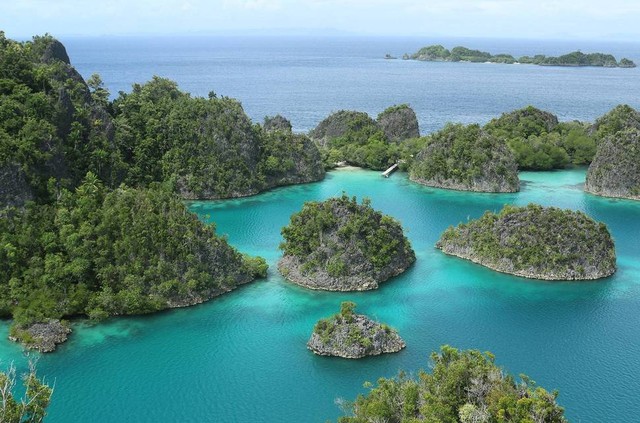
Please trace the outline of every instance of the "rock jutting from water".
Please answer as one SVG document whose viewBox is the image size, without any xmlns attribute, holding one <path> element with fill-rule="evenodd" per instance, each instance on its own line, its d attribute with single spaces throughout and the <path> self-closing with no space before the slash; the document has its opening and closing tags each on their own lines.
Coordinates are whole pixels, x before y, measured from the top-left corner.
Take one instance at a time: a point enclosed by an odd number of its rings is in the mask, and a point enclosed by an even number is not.
<svg viewBox="0 0 640 423">
<path fill-rule="evenodd" d="M 57 319 L 50 319 L 43 322 L 36 323 L 23 327 L 13 327 L 9 336 L 10 340 L 16 342 L 20 341 L 27 348 L 36 350 L 43 353 L 52 352 L 56 349 L 57 345 L 66 341 L 71 331 L 67 324 L 63 323 Z"/>
<path fill-rule="evenodd" d="M 446 229 L 435 246 L 445 253 L 467 259 L 497 271 L 529 278 L 549 280 L 587 280 L 603 278 L 612 275 L 616 270 L 616 256 L 614 242 L 605 224 L 597 222 L 581 212 L 531 204 L 525 207 L 506 206 L 498 213 L 487 212 L 480 218 Z"/>
<path fill-rule="evenodd" d="M 317 355 L 330 356 L 335 356 L 352 359 L 397 352 L 404 348 L 406 344 L 394 329 L 387 325 L 376 322 L 364 315 L 354 313 L 356 304 L 352 302 L 342 302 L 341 311 L 328 319 L 322 319 L 316 323 L 314 330 L 307 344 L 308 348 Z"/>
<path fill-rule="evenodd" d="M 366 198 L 360 205 L 354 197 L 350 198 L 344 194 L 340 197 L 320 202 L 306 202 L 301 211 L 291 216 L 290 224 L 282 229 L 284 241 L 280 246 L 284 254 L 277 267 L 284 277 L 294 283 L 311 289 L 335 291 L 359 291 L 376 289 L 380 283 L 405 271 L 415 260 L 415 254 L 399 223 L 394 219 L 374 210 Z"/>
</svg>

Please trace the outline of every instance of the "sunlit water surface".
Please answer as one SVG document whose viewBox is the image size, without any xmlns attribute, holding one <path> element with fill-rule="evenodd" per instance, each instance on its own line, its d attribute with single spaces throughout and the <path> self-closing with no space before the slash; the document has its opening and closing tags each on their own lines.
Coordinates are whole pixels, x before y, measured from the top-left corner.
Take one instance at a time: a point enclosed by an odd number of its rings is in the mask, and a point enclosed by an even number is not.
<svg viewBox="0 0 640 423">
<path fill-rule="evenodd" d="M 48 422 L 202 422 L 323 422 L 341 415 L 335 399 L 351 399 L 365 390 L 362 382 L 396 374 L 399 369 L 415 370 L 427 366 L 428 354 L 443 344 L 493 351 L 499 364 L 514 373 L 526 373 L 545 388 L 560 390 L 559 400 L 571 421 L 596 422 L 606 421 L 631 422 L 640 414 L 640 290 L 640 202 L 598 198 L 582 192 L 585 170 L 521 174 L 522 192 L 514 194 L 476 194 L 426 188 L 412 183 L 400 172 L 385 180 L 378 173 L 360 170 L 342 170 L 329 173 L 323 182 L 279 189 L 247 199 L 190 203 L 189 208 L 207 222 L 215 221 L 218 233 L 228 235 L 229 242 L 242 251 L 265 257 L 271 266 L 268 278 L 243 287 L 203 305 L 141 317 L 115 319 L 93 326 L 77 322 L 70 340 L 55 353 L 41 357 L 38 372 L 56 385 Z M 608 225 L 616 241 L 619 270 L 613 277 L 595 282 L 554 283 L 522 279 L 498 273 L 463 260 L 444 255 L 433 247 L 441 232 L 450 225 L 480 216 L 485 210 L 499 210 L 505 203 L 523 205 L 531 202 L 580 210 Z M 279 257 L 280 229 L 305 201 L 323 199 L 343 193 L 370 198 L 374 207 L 400 220 L 417 254 L 417 262 L 409 271 L 370 293 L 330 293 L 310 291 L 285 282 L 277 273 L 275 264 Z M 356 301 L 360 311 L 396 327 L 408 345 L 401 353 L 354 361 L 315 356 L 304 346 L 317 319 L 336 312 L 342 300 Z M 5 340 L 9 323 L 0 324 L 0 357 L 6 362 L 14 360 L 23 371 L 27 363 L 18 346 Z"/>
</svg>

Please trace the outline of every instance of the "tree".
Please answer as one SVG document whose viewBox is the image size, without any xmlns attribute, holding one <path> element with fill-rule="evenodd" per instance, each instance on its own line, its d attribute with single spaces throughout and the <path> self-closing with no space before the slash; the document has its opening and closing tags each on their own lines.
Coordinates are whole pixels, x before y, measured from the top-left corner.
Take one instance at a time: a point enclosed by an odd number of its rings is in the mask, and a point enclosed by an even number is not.
<svg viewBox="0 0 640 423">
<path fill-rule="evenodd" d="M 95 73 L 90 76 L 91 77 L 87 80 L 87 84 L 91 91 L 92 99 L 97 103 L 103 106 L 107 106 L 110 93 L 104 86 L 103 82 L 99 74 Z"/>
<path fill-rule="evenodd" d="M 26 389 L 24 397 L 20 399 L 15 398 L 13 392 L 16 382 L 16 369 L 12 364 L 6 372 L 0 372 L 0 422 L 5 423 L 41 423 L 46 415 L 46 410 L 49 405 L 53 389 L 44 383 L 44 380 L 37 377 L 34 363 L 30 363 L 28 374 L 24 375 L 23 380 L 23 384 Z"/>
</svg>

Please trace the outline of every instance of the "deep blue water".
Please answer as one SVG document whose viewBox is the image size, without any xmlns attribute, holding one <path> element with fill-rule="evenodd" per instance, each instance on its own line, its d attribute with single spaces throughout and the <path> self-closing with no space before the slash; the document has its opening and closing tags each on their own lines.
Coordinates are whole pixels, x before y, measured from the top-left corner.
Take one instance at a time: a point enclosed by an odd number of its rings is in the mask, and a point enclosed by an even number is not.
<svg viewBox="0 0 640 423">
<path fill-rule="evenodd" d="M 249 422 L 324 422 L 341 414 L 334 402 L 339 397 L 351 399 L 363 391 L 362 382 L 426 366 L 429 353 L 443 344 L 492 351 L 509 372 L 527 374 L 546 388 L 560 390 L 559 402 L 567 408 L 567 416 L 574 422 L 635 422 L 640 410 L 640 272 L 640 202 L 598 198 L 582 192 L 585 170 L 523 174 L 520 194 L 490 195 L 431 189 L 411 183 L 402 173 L 383 180 L 376 171 L 335 171 L 320 183 L 279 189 L 246 199 L 188 204 L 203 220 L 216 222 L 218 231 L 241 251 L 265 257 L 272 266 L 267 280 L 257 282 L 200 306 L 141 317 L 115 319 L 93 326 L 78 322 L 69 341 L 54 354 L 41 356 L 39 373 L 57 384 L 48 422 Z M 86 78 L 93 72 L 101 73 L 110 91 L 128 90 L 132 82 L 143 82 L 156 74 L 177 80 L 183 89 L 202 96 L 211 91 L 241 99 L 248 113 L 256 120 L 267 114 L 281 113 L 291 118 L 297 130 L 308 130 L 331 111 L 346 108 L 364 110 L 374 115 L 392 103 L 409 103 L 417 110 L 423 133 L 439 128 L 447 121 L 486 121 L 502 112 L 530 104 L 555 112 L 563 119 L 592 119 L 623 101 L 639 107 L 637 70 L 403 62 L 380 59 L 387 52 L 398 55 L 437 40 L 397 39 L 180 39 L 120 39 L 64 40 L 73 62 Z M 609 225 L 616 242 L 619 270 L 613 277 L 596 282 L 554 283 L 527 280 L 502 274 L 440 253 L 432 247 L 444 228 L 509 204 L 526 204 L 530 202 L 582 210 Z M 349 294 L 308 291 L 285 282 L 275 271 L 281 228 L 304 201 L 338 195 L 343 192 L 372 199 L 373 206 L 401 220 L 418 256 L 415 267 L 373 292 Z M 345 298 L 358 302 L 360 311 L 395 326 L 409 345 L 401 353 L 356 361 L 316 357 L 304 347 L 316 320 L 335 312 Z M 460 44 L 495 52 L 559 54 L 576 49 L 610 52 L 640 61 L 639 45 L 571 44 L 465 40 L 443 42 L 449 47 Z M 0 322 L 0 360 L 26 367 L 20 347 L 7 341 L 8 322 Z"/>
<path fill-rule="evenodd" d="M 618 58 L 628 57 L 640 64 L 640 43 L 616 43 L 585 41 L 542 41 L 462 39 L 394 38 L 165 37 L 155 38 L 117 38 L 63 39 L 73 63 L 86 79 L 94 72 L 100 73 L 113 96 L 120 91 L 130 91 L 132 83 L 142 83 L 156 75 L 176 80 L 182 89 L 195 95 L 206 96 L 210 91 L 239 99 L 252 119 L 259 122 L 267 115 L 281 114 L 289 118 L 297 131 L 307 131 L 333 111 L 350 109 L 366 111 L 374 117 L 391 104 L 408 103 L 416 110 L 422 133 L 428 133 L 441 128 L 447 121 L 483 123 L 505 112 L 531 104 L 554 113 L 564 120 L 593 120 L 621 102 L 640 108 L 640 91 L 638 85 L 640 69 L 566 68 L 514 65 L 459 63 L 432 63 L 382 59 L 387 52 L 399 57 L 405 52 L 413 53 L 426 44 L 441 43 L 450 49 L 458 44 L 495 53 L 508 52 L 516 56 L 537 54 L 558 55 L 574 51 L 612 53 Z"/>
</svg>

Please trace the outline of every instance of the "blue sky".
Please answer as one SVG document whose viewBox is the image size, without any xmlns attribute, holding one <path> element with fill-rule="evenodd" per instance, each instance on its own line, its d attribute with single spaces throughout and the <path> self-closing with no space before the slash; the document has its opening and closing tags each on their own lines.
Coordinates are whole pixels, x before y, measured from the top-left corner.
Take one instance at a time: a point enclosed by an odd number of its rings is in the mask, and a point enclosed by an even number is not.
<svg viewBox="0 0 640 423">
<path fill-rule="evenodd" d="M 395 0 L 103 0 L 0 0 L 0 28 L 10 37 L 22 38 L 47 32 L 57 36 L 74 35 L 184 34 L 191 33 L 306 33 L 336 35 L 348 33 L 359 35 L 414 35 L 463 37 L 530 38 L 623 40 L 636 41 L 640 38 L 640 0 Z"/>
</svg>

